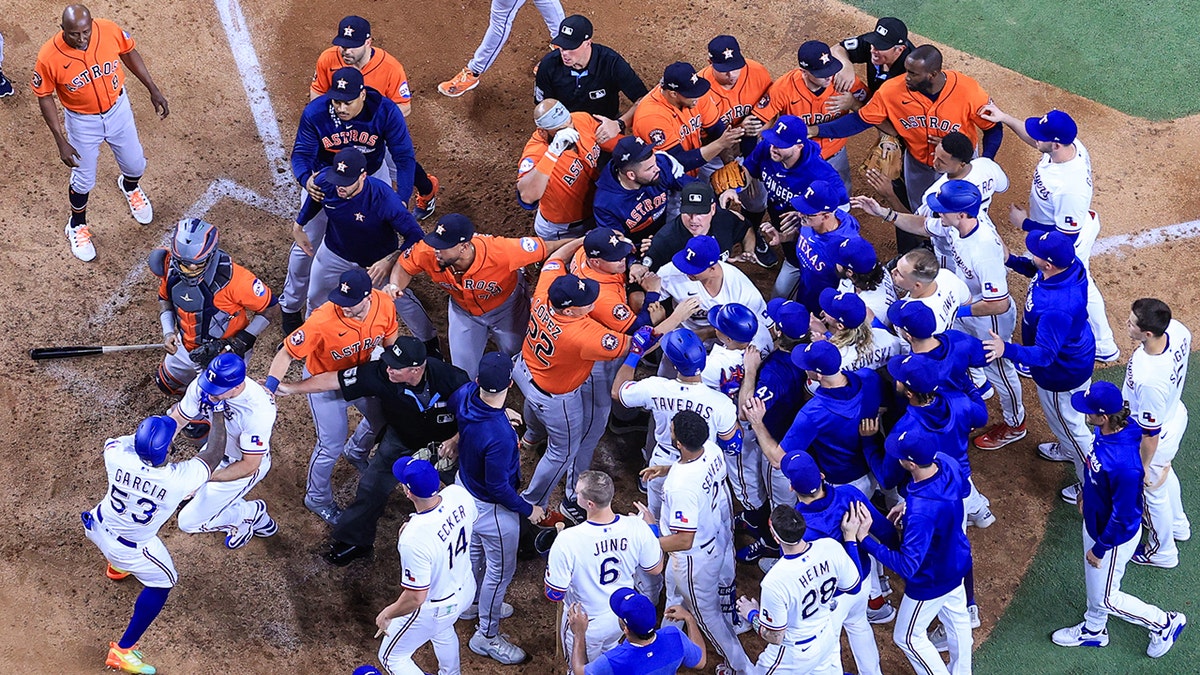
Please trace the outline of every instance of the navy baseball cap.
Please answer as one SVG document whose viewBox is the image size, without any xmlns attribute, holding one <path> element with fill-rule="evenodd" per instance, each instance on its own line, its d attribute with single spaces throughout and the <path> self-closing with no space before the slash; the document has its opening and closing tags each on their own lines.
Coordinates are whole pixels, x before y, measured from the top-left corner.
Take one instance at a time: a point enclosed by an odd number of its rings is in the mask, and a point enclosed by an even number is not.
<svg viewBox="0 0 1200 675">
<path fill-rule="evenodd" d="M 794 451 L 786 454 L 780 462 L 780 470 L 789 481 L 793 489 L 797 494 L 806 495 L 812 495 L 818 491 L 822 483 L 821 473 L 813 457 L 807 451 Z"/>
<path fill-rule="evenodd" d="M 662 83 L 663 88 L 676 93 L 686 98 L 699 98 L 708 92 L 711 86 L 708 80 L 700 77 L 692 65 L 685 62 L 675 62 L 665 68 Z"/>
<path fill-rule="evenodd" d="M 794 340 L 800 339 L 809 332 L 809 313 L 805 307 L 799 303 L 781 298 L 773 298 L 767 305 L 767 313 L 781 333 Z"/>
<path fill-rule="evenodd" d="M 1073 143 L 1077 136 L 1077 124 L 1068 113 L 1058 110 L 1052 110 L 1040 117 L 1030 117 L 1025 120 L 1024 125 L 1027 134 L 1036 141 L 1069 144 Z"/>
<path fill-rule="evenodd" d="M 1073 241 L 1066 235 L 1058 231 L 1040 232 L 1034 231 L 1027 234 L 1026 241 L 1026 246 L 1032 255 L 1047 261 L 1058 268 L 1067 268 L 1076 257 Z"/>
<path fill-rule="evenodd" d="M 372 281 L 366 270 L 359 267 L 355 267 L 344 272 L 340 275 L 338 285 L 329 292 L 328 300 L 342 307 L 352 307 L 358 304 L 368 297 L 372 290 Z"/>
<path fill-rule="evenodd" d="M 824 340 L 808 344 L 802 349 L 796 349 L 791 352 L 791 358 L 794 365 L 801 370 L 810 371 L 827 376 L 837 374 L 841 369 L 842 358 L 838 348 L 828 341 Z"/>
<path fill-rule="evenodd" d="M 425 499 L 432 497 L 437 493 L 440 486 L 440 478 L 436 468 L 428 461 L 407 456 L 400 458 L 393 464 L 392 471 L 395 478 L 417 497 Z"/>
<path fill-rule="evenodd" d="M 487 352 L 481 359 L 476 380 L 481 390 L 493 393 L 504 391 L 510 386 L 512 379 L 513 362 L 511 358 L 500 352 Z"/>
<path fill-rule="evenodd" d="M 709 213 L 716 200 L 713 188 L 708 181 L 696 181 L 686 185 L 681 192 L 680 213 L 692 215 Z"/>
<path fill-rule="evenodd" d="M 836 186 L 830 182 L 818 180 L 813 182 L 803 193 L 792 198 L 788 203 L 799 212 L 806 215 L 814 215 L 820 213 L 833 212 L 843 201 L 839 192 L 839 188 L 844 189 L 840 183 Z"/>
<path fill-rule="evenodd" d="M 878 257 L 872 244 L 862 237 L 856 236 L 844 240 L 831 251 L 831 257 L 836 264 L 858 275 L 866 275 L 871 273 L 878 264 Z"/>
<path fill-rule="evenodd" d="M 720 35 L 711 40 L 708 44 L 708 56 L 714 70 L 720 72 L 728 72 L 740 69 L 746 66 L 746 62 L 741 52 L 739 42 L 731 35 Z"/>
<path fill-rule="evenodd" d="M 331 85 L 328 94 L 331 99 L 339 101 L 348 101 L 356 99 L 364 90 L 363 76 L 359 70 L 353 67 L 343 67 L 334 72 L 331 81 Z"/>
<path fill-rule="evenodd" d="M 815 78 L 828 78 L 841 71 L 843 67 L 842 62 L 832 56 L 829 46 L 822 41 L 811 40 L 802 44 L 798 49 L 797 56 L 799 66 Z"/>
<path fill-rule="evenodd" d="M 900 19 L 892 17 L 883 17 L 878 20 L 875 29 L 870 33 L 864 35 L 863 40 L 878 50 L 886 50 L 907 42 L 908 34 L 907 26 Z"/>
<path fill-rule="evenodd" d="M 933 463 L 938 445 L 938 441 L 934 434 L 918 425 L 916 425 L 898 434 L 892 433 L 885 440 L 885 454 L 893 459 L 911 461 L 920 466 L 927 466 Z"/>
<path fill-rule="evenodd" d="M 718 263 L 721 257 L 721 247 L 715 238 L 707 235 L 699 235 L 691 238 L 683 249 L 673 255 L 672 262 L 678 270 L 687 275 L 697 275 L 702 273 Z"/>
<path fill-rule="evenodd" d="M 855 328 L 863 324 L 867 315 L 865 302 L 854 292 L 840 292 L 832 288 L 824 288 L 819 295 L 819 305 L 824 313 L 848 328 Z"/>
<path fill-rule="evenodd" d="M 348 48 L 362 47 L 370 36 L 371 28 L 369 21 L 361 17 L 352 15 L 344 17 L 339 24 L 337 34 L 332 41 L 332 45 Z"/>
<path fill-rule="evenodd" d="M 621 232 L 612 228 L 598 227 L 587 233 L 584 239 L 583 246 L 587 256 L 593 258 L 598 258 L 610 262 L 614 262 L 626 259 L 634 249 L 633 243 Z"/>
<path fill-rule="evenodd" d="M 901 299 L 893 302 L 888 308 L 887 317 L 892 325 L 902 329 L 915 339 L 926 339 L 934 335 L 936 330 L 936 318 L 931 308 L 926 304 L 917 300 L 907 300 Z"/>
<path fill-rule="evenodd" d="M 887 367 L 888 372 L 895 381 L 901 382 L 909 389 L 918 394 L 929 394 L 937 391 L 944 378 L 940 368 L 940 363 L 930 357 L 919 354 L 910 354 L 899 356 L 895 356 L 888 360 Z"/>
<path fill-rule="evenodd" d="M 593 24 L 584 16 L 576 14 L 566 17 L 560 24 L 558 35 L 551 40 L 551 44 L 565 50 L 575 50 L 593 36 Z"/>
<path fill-rule="evenodd" d="M 624 136 L 617 142 L 612 153 L 611 162 L 614 169 L 618 171 L 622 170 L 631 164 L 642 161 L 652 156 L 654 150 L 652 145 L 648 144 L 640 138 L 635 136 Z"/>
<path fill-rule="evenodd" d="M 807 138 L 807 125 L 798 117 L 791 115 L 781 115 L 773 126 L 762 130 L 761 138 L 772 146 L 781 149 L 787 149 L 803 143 Z"/>
<path fill-rule="evenodd" d="M 981 194 L 978 187 L 969 181 L 961 180 L 949 180 L 940 187 L 938 191 L 927 196 L 925 203 L 934 213 L 955 213 L 962 212 L 971 217 L 977 217 L 982 201 Z"/>
<path fill-rule="evenodd" d="M 427 350 L 424 344 L 417 338 L 410 336 L 400 336 L 393 345 L 384 348 L 381 358 L 385 365 L 393 369 L 402 369 L 422 366 L 427 360 Z"/>
<path fill-rule="evenodd" d="M 324 179 L 336 186 L 347 187 L 354 184 L 366 171 L 366 157 L 359 148 L 351 146 L 340 150 L 334 155 L 332 165 L 324 169 Z"/>
<path fill-rule="evenodd" d="M 445 250 L 470 240 L 475 235 L 475 227 L 472 221 L 464 215 L 455 213 L 450 213 L 439 218 L 433 231 L 425 235 L 423 241 L 434 249 Z"/>
<path fill-rule="evenodd" d="M 582 278 L 568 273 L 553 280 L 548 289 L 548 298 L 552 306 L 556 309 L 585 306 L 594 303 L 599 294 L 599 284 L 595 280 Z"/>
<path fill-rule="evenodd" d="M 1071 397 L 1071 406 L 1077 411 L 1084 414 L 1103 415 L 1111 415 L 1121 412 L 1125 407 L 1121 391 L 1116 385 L 1105 381 L 1092 382 L 1086 390 L 1074 392 Z"/>
<path fill-rule="evenodd" d="M 620 588 L 610 595 L 609 605 L 614 614 L 623 621 L 633 634 L 646 635 L 654 631 L 657 623 L 656 609 L 653 603 L 645 596 L 630 588 Z"/>
</svg>

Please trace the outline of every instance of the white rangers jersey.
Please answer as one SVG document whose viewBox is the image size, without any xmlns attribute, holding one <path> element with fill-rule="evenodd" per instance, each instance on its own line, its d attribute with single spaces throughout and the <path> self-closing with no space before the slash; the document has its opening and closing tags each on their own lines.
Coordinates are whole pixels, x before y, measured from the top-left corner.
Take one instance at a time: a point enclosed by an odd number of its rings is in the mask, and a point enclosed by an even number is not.
<svg viewBox="0 0 1200 675">
<path fill-rule="evenodd" d="M 1061 232 L 1071 235 L 1079 234 L 1092 220 L 1090 213 L 1093 191 L 1092 169 L 1089 154 L 1081 142 L 1077 139 L 1074 143 L 1077 152 L 1073 159 L 1060 163 L 1052 162 L 1048 153 L 1044 154 L 1034 170 L 1029 203 L 1029 218 L 1034 221 L 1053 225 Z"/>
<path fill-rule="evenodd" d="M 1151 355 L 1146 353 L 1144 346 L 1137 347 L 1129 359 L 1122 394 L 1130 409 L 1134 419 L 1141 428 L 1148 430 L 1161 429 L 1162 425 L 1174 415 L 1178 406 L 1182 406 L 1182 395 L 1186 377 L 1192 336 L 1186 327 L 1173 318 L 1166 329 L 1167 347 L 1161 355 Z"/>
<path fill-rule="evenodd" d="M 469 549 L 474 523 L 478 514 L 474 498 L 460 485 L 448 485 L 440 491 L 441 503 L 432 509 L 410 515 L 400 534 L 397 546 L 401 565 L 401 583 L 404 589 L 427 590 L 429 601 L 438 601 L 449 597 L 462 588 L 475 585 Z"/>
<path fill-rule="evenodd" d="M 701 374 L 702 381 L 705 386 L 725 394 L 735 401 L 739 388 L 745 377 L 744 359 L 745 349 L 729 349 L 718 342 L 711 347 L 705 366 Z"/>
<path fill-rule="evenodd" d="M 1009 179 L 1001 167 L 994 161 L 985 157 L 977 157 L 970 162 L 970 169 L 967 175 L 960 178 L 973 184 L 979 189 L 982 199 L 980 211 L 981 219 L 986 216 L 991 223 L 989 207 L 996 192 L 1006 192 L 1009 186 Z M 916 213 L 927 218 L 933 215 L 926 203 L 927 196 L 937 193 L 950 178 L 945 174 L 941 174 L 925 192 Z M 940 264 L 944 267 L 951 267 L 952 253 L 949 242 L 936 236 L 932 241 Z"/>
<path fill-rule="evenodd" d="M 721 520 L 722 502 L 728 500 L 726 483 L 727 469 L 724 453 L 710 441 L 701 456 L 688 463 L 677 462 L 671 466 L 663 485 L 663 504 L 659 520 L 661 531 L 665 533 L 694 532 L 693 547 L 681 553 L 695 554 L 723 536 L 729 525 Z"/>
<path fill-rule="evenodd" d="M 834 592 L 848 592 L 860 583 L 861 572 L 838 541 L 828 537 L 812 541 L 804 553 L 794 557 L 785 556 L 769 570 L 762 580 L 760 588 L 760 616 L 762 624 L 773 630 L 785 630 L 784 644 L 793 644 L 813 638 L 825 630 L 832 618 Z"/>
<path fill-rule="evenodd" d="M 589 521 L 562 531 L 555 540 L 549 553 L 545 578 L 545 586 L 565 594 L 564 603 L 580 602 L 593 623 L 600 621 L 615 627 L 616 619 L 609 605 L 609 596 L 618 588 L 634 586 L 637 569 L 649 571 L 662 561 L 662 550 L 657 539 L 646 523 L 639 517 L 617 515 L 611 523 L 599 524 Z"/>
<path fill-rule="evenodd" d="M 887 317 L 887 311 L 891 304 L 897 300 L 897 294 L 890 274 L 885 273 L 880 284 L 874 290 L 865 290 L 857 289 L 849 279 L 840 279 L 837 291 L 841 293 L 853 292 L 857 294 L 879 322 L 890 328 L 890 323 Z"/>
<path fill-rule="evenodd" d="M 652 412 L 655 422 L 655 438 L 657 445 L 675 458 L 680 453 L 672 447 L 670 426 L 671 420 L 679 412 L 690 409 L 701 415 L 708 423 L 710 433 L 708 441 L 714 442 L 719 435 L 729 436 L 738 426 L 736 406 L 729 397 L 705 386 L 703 382 L 688 383 L 673 379 L 654 376 L 624 384 L 618 392 L 620 402 L 628 408 L 643 408 Z"/>
<path fill-rule="evenodd" d="M 102 525 L 115 535 L 136 543 L 144 543 L 154 539 L 160 529 L 173 514 L 182 501 L 206 483 L 210 476 L 209 467 L 197 457 L 188 460 L 159 467 L 151 467 L 144 463 L 136 453 L 133 434 L 107 440 L 103 453 L 108 479 L 108 492 L 94 511 L 100 514 Z"/>
<path fill-rule="evenodd" d="M 853 344 L 844 345 L 838 348 L 842 358 L 842 370 L 857 370 L 863 368 L 875 370 L 886 366 L 888 360 L 892 357 L 909 353 L 911 349 L 909 345 L 898 337 L 886 330 L 876 327 L 871 327 L 872 337 L 872 344 L 870 348 L 861 350 Z"/>
<path fill-rule="evenodd" d="M 710 308 L 730 303 L 740 303 L 758 315 L 758 329 L 752 343 L 767 352 L 774 347 L 769 329 L 774 324 L 766 312 L 766 303 L 761 293 L 750 279 L 739 269 L 729 263 L 719 262 L 723 272 L 723 285 L 715 296 L 710 295 L 701 282 L 691 280 L 671 263 L 664 265 L 658 273 L 662 281 L 662 293 L 677 302 L 681 302 L 692 296 L 699 297 L 700 306 L 690 318 L 684 321 L 682 325 L 694 331 L 710 327 L 707 316 Z"/>
<path fill-rule="evenodd" d="M 936 289 L 934 293 L 927 297 L 921 298 L 913 298 L 909 297 L 903 300 L 909 302 L 921 302 L 929 306 L 935 316 L 936 326 L 935 333 L 941 333 L 950 329 L 953 325 L 958 308 L 962 305 L 970 303 L 971 293 L 968 287 L 953 271 L 944 268 L 939 270 L 935 278 Z"/>
<path fill-rule="evenodd" d="M 970 293 L 970 303 L 1003 300 L 1009 296 L 1003 244 L 991 223 L 981 217 L 976 228 L 963 238 L 956 229 L 945 225 L 940 218 L 926 220 L 926 230 L 936 238 L 943 238 L 950 242 L 951 265 L 947 265 L 967 287 Z"/>
<path fill-rule="evenodd" d="M 246 378 L 243 392 L 234 397 L 221 402 L 226 420 L 227 446 L 224 455 L 234 461 L 240 460 L 243 454 L 264 454 L 270 451 L 270 440 L 277 412 L 274 400 L 270 393 L 255 381 Z M 189 421 L 211 419 L 212 407 L 201 403 L 201 393 L 198 378 L 190 383 L 178 405 L 179 413 Z"/>
</svg>

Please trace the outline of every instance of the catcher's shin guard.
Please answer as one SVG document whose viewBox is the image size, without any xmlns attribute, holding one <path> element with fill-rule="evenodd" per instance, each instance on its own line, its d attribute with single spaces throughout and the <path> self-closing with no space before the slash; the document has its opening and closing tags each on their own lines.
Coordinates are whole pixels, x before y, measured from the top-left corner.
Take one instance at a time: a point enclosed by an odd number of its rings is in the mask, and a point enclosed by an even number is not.
<svg viewBox="0 0 1200 675">
<path fill-rule="evenodd" d="M 165 394 L 171 396 L 182 396 L 188 384 L 180 381 L 171 375 L 169 371 L 165 368 L 165 364 L 160 364 L 154 374 L 153 379 L 157 387 Z"/>
</svg>

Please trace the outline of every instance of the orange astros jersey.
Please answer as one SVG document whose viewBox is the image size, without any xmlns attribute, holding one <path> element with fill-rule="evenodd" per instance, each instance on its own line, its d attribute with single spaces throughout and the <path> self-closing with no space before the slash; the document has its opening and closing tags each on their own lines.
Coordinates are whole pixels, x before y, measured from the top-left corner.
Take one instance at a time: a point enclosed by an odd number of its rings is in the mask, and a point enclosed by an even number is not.
<svg viewBox="0 0 1200 675">
<path fill-rule="evenodd" d="M 561 261 L 555 260 L 544 265 L 532 302 L 529 327 L 522 349 L 522 356 L 535 384 L 545 392 L 552 394 L 564 394 L 578 389 L 588 378 L 595 362 L 614 360 L 624 355 L 630 343 L 629 335 L 613 333 L 589 316 L 575 317 L 554 313 L 548 299 L 549 285 L 557 278 L 566 273 Z"/>
<path fill-rule="evenodd" d="M 608 274 L 595 270 L 586 264 L 587 256 L 585 250 L 581 248 L 572 258 L 570 271 L 577 276 L 594 280 L 599 284 L 599 293 L 593 309 L 588 316 L 613 331 L 626 334 L 637 318 L 628 303 L 627 283 L 626 274 Z"/>
<path fill-rule="evenodd" d="M 632 134 L 651 144 L 657 150 L 664 151 L 681 144 L 685 151 L 700 148 L 702 144 L 701 129 L 715 125 L 721 119 L 718 105 L 710 92 L 699 98 L 694 108 L 680 110 L 666 100 L 660 84 L 642 99 L 635 110 L 632 127 Z"/>
<path fill-rule="evenodd" d="M 395 58 L 380 48 L 373 47 L 372 55 L 361 71 L 366 86 L 373 88 L 399 105 L 409 103 L 412 97 L 404 68 Z M 318 94 L 325 94 L 331 86 L 332 74 L 337 70 L 346 66 L 340 55 L 339 48 L 335 46 L 324 50 L 318 58 L 311 86 L 312 91 Z"/>
<path fill-rule="evenodd" d="M 169 273 L 160 277 L 158 298 L 172 304 L 184 349 L 189 352 L 199 346 L 201 337 L 218 339 L 231 337 L 248 326 L 250 322 L 247 311 L 258 313 L 265 311 L 273 298 L 270 289 L 250 271 L 235 263 L 229 262 L 226 268 L 223 260 L 215 259 L 208 264 L 219 265 L 212 287 L 192 287 L 179 280 L 169 285 L 170 253 L 163 258 L 163 267 Z M 197 296 L 193 302 L 191 295 Z"/>
<path fill-rule="evenodd" d="M 399 329 L 394 302 L 386 293 L 376 289 L 370 295 L 371 305 L 367 315 L 361 322 L 345 316 L 341 307 L 332 302 L 327 302 L 314 310 L 305 322 L 284 341 L 288 354 L 296 359 L 305 359 L 305 366 L 311 375 L 359 366 L 369 361 L 375 347 L 381 347 L 394 341 L 398 335 Z"/>
<path fill-rule="evenodd" d="M 771 77 L 767 69 L 759 62 L 745 58 L 746 65 L 742 70 L 737 81 L 732 89 L 726 89 L 714 79 L 712 65 L 707 66 L 699 72 L 699 76 L 710 81 L 711 85 L 710 94 L 716 102 L 721 119 L 731 126 L 740 124 L 746 117 L 752 113 L 756 105 L 760 103 L 772 85 Z"/>
<path fill-rule="evenodd" d="M 995 124 L 980 117 L 979 110 L 991 101 L 990 97 L 974 79 L 955 71 L 945 70 L 946 83 L 935 101 L 922 94 L 908 90 L 904 78 L 888 79 L 859 112 L 861 119 L 872 125 L 877 125 L 886 120 L 890 121 L 914 158 L 932 167 L 934 148 L 940 143 L 940 139 L 952 131 L 964 133 L 974 145 L 978 140 L 978 129 L 988 130 Z"/>
<path fill-rule="evenodd" d="M 31 84 L 34 93 L 40 98 L 56 93 L 63 107 L 79 114 L 96 114 L 107 112 L 117 101 L 122 91 L 124 82 L 124 68 L 120 56 L 135 49 L 135 41 L 113 21 L 93 18 L 91 38 L 86 52 L 67 45 L 59 32 L 39 49 Z"/>
<path fill-rule="evenodd" d="M 451 268 L 440 269 L 434 249 L 421 240 L 401 255 L 399 263 L 408 274 L 415 276 L 423 272 L 428 274 L 432 281 L 447 291 L 457 305 L 474 316 L 478 316 L 498 307 L 517 289 L 519 269 L 527 265 L 544 261 L 547 256 L 545 241 L 538 237 L 506 238 L 477 234 L 470 240 L 475 248 L 475 258 L 469 269 L 460 275 Z"/>
<path fill-rule="evenodd" d="M 828 86 L 817 92 L 812 92 L 805 83 L 802 70 L 798 68 L 790 71 L 779 78 L 771 87 L 767 95 L 756 108 L 755 113 L 768 126 L 780 115 L 791 115 L 801 118 L 807 125 L 816 125 L 844 116 L 845 112 L 834 114 L 826 113 L 826 104 L 831 97 L 837 93 L 832 86 Z M 833 139 L 817 138 L 823 159 L 829 159 L 845 147 L 847 138 Z M 869 95 L 867 87 L 856 75 L 851 90 L 852 94 L 860 103 L 866 101 Z"/>
<path fill-rule="evenodd" d="M 580 133 L 580 140 L 575 146 L 564 151 L 556 162 L 547 161 L 547 166 L 539 166 L 549 146 L 540 129 L 534 132 L 524 148 L 518 169 L 518 179 L 536 168 L 543 170 L 550 166 L 550 179 L 537 208 L 546 220 L 555 223 L 573 223 L 585 219 L 591 215 L 596 181 L 600 176 L 599 159 L 602 150 L 611 151 L 619 138 L 614 138 L 604 144 L 596 142 L 596 132 L 600 123 L 591 115 L 584 112 L 570 113 L 574 129 Z"/>
</svg>

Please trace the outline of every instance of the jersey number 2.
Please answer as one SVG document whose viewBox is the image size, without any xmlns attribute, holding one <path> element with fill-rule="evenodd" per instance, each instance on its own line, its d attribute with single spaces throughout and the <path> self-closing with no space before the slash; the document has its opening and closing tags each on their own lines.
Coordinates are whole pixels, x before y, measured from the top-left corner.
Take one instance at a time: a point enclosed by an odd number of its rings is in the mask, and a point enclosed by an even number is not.
<svg viewBox="0 0 1200 675">
<path fill-rule="evenodd" d="M 158 507 L 158 505 L 153 501 L 143 497 L 138 499 L 134 504 L 143 510 L 139 513 L 131 513 L 130 516 L 135 523 L 140 524 L 146 524 L 152 519 Z M 110 495 L 110 503 L 115 512 L 119 514 L 125 513 L 128 507 L 128 503 L 130 494 L 113 486 Z"/>
<path fill-rule="evenodd" d="M 534 355 L 543 366 L 548 367 L 551 365 L 549 359 L 554 353 L 554 344 L 550 334 L 542 330 L 536 321 L 531 320 L 528 329 L 528 333 L 531 345 Z"/>
<path fill-rule="evenodd" d="M 452 570 L 456 556 L 466 551 L 468 546 L 465 528 L 459 530 L 459 535 L 456 541 L 452 541 L 448 543 L 449 559 L 449 565 Z"/>
</svg>

